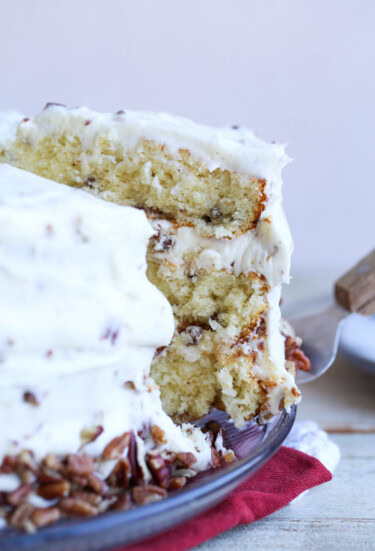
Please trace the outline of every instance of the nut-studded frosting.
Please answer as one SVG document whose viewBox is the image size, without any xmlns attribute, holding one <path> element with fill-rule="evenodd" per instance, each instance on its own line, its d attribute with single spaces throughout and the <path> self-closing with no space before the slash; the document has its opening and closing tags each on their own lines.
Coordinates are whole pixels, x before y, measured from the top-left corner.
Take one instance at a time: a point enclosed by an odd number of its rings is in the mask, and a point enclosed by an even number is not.
<svg viewBox="0 0 375 551">
<path fill-rule="evenodd" d="M 0 457 L 27 447 L 39 458 L 50 452 L 63 454 L 76 452 L 87 439 L 85 435 L 101 429 L 87 448 L 88 453 L 99 454 L 110 440 L 127 430 L 140 431 L 155 424 L 166 433 L 165 446 L 172 451 L 193 452 L 198 456 L 197 468 L 205 468 L 210 462 L 211 450 L 206 438 L 200 431 L 189 426 L 178 428 L 162 410 L 157 389 L 148 376 L 151 361 L 156 347 L 168 345 L 173 333 L 174 325 L 170 304 L 146 277 L 146 245 L 153 231 L 143 212 L 129 207 L 121 207 L 95 198 L 85 193 L 6 165 L 0 165 L 0 360 Z"/>
</svg>

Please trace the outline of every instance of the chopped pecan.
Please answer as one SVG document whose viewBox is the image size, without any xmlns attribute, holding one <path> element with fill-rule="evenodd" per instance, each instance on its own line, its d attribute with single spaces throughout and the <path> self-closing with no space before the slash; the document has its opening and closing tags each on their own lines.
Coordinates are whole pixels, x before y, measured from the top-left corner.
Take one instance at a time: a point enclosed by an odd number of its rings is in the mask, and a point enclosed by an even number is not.
<svg viewBox="0 0 375 551">
<path fill-rule="evenodd" d="M 129 462 L 127 458 L 121 458 L 117 463 L 110 474 L 107 479 L 107 483 L 111 486 L 116 487 L 127 488 L 129 484 L 129 480 L 131 472 L 131 467 Z"/>
<path fill-rule="evenodd" d="M 192 453 L 188 452 L 184 453 L 185 452 L 180 452 L 182 453 L 177 453 L 177 456 L 176 456 L 178 463 L 182 465 L 183 467 L 188 468 L 190 467 L 197 462 L 197 458 Z"/>
<path fill-rule="evenodd" d="M 130 432 L 126 432 L 120 436 L 115 438 L 107 444 L 107 445 L 104 449 L 102 456 L 103 460 L 119 459 L 123 454 L 125 450 L 129 445 L 130 441 Z"/>
<path fill-rule="evenodd" d="M 31 514 L 30 519 L 37 528 L 41 528 L 54 523 L 60 518 L 61 514 L 57 507 L 49 507 L 45 508 L 36 508 Z"/>
<path fill-rule="evenodd" d="M 69 494 L 70 488 L 70 483 L 66 480 L 61 479 L 60 481 L 42 484 L 38 488 L 37 492 L 39 496 L 45 499 L 50 500 L 63 497 Z"/>
<path fill-rule="evenodd" d="M 165 431 L 156 425 L 152 425 L 151 428 L 151 435 L 153 442 L 157 445 L 162 445 L 167 443 L 167 440 L 165 435 Z"/>
<path fill-rule="evenodd" d="M 89 474 L 94 471 L 94 463 L 93 459 L 85 454 L 77 455 L 79 454 L 69 454 L 67 460 L 67 469 L 68 473 L 73 475 L 84 476 Z"/>
<path fill-rule="evenodd" d="M 168 481 L 170 474 L 171 469 L 169 465 L 169 468 L 166 463 L 160 454 L 155 456 L 153 455 L 147 454 L 146 458 L 147 460 L 147 464 L 156 482 L 160 485 L 164 487 L 168 487 Z"/>
<path fill-rule="evenodd" d="M 185 331 L 181 334 L 186 345 L 189 346 L 197 345 L 199 344 L 201 340 L 203 335 L 203 331 L 202 327 L 195 325 L 191 325 L 187 327 L 186 327 Z"/>
<path fill-rule="evenodd" d="M 30 493 L 32 489 L 32 486 L 28 484 L 23 484 L 13 491 L 8 493 L 7 496 L 7 500 L 10 505 L 14 506 L 18 506 Z"/>
<path fill-rule="evenodd" d="M 153 246 L 154 251 L 158 253 L 166 253 L 170 252 L 175 245 L 175 241 L 174 237 L 165 231 L 159 226 L 156 232 L 151 238 L 150 242 Z"/>
<path fill-rule="evenodd" d="M 151 485 L 146 485 L 142 486 L 136 486 L 132 488 L 132 497 L 134 502 L 141 505 L 149 504 L 156 501 L 163 499 L 167 496 L 167 491 L 164 489 L 157 486 Z"/>
<path fill-rule="evenodd" d="M 30 404 L 34 406 L 39 406 L 39 402 L 36 397 L 35 394 L 29 391 L 25 391 L 23 395 L 23 401 Z"/>
<path fill-rule="evenodd" d="M 94 506 L 83 500 L 75 497 L 67 497 L 62 499 L 59 503 L 59 507 L 66 515 L 71 516 L 80 516 L 84 517 L 93 516 L 98 513 L 98 509 Z"/>
</svg>

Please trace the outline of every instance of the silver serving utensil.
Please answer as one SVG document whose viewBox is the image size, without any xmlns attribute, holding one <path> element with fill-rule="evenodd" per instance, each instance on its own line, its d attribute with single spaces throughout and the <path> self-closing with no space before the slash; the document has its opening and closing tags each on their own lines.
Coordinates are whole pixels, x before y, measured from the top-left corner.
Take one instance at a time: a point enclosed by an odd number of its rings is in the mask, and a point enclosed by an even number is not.
<svg viewBox="0 0 375 551">
<path fill-rule="evenodd" d="M 303 339 L 302 349 L 311 360 L 311 370 L 307 372 L 298 370 L 296 379 L 298 384 L 310 382 L 321 376 L 331 365 L 336 357 L 341 329 L 345 321 L 352 311 L 365 315 L 375 314 L 375 249 L 335 283 L 335 302 L 317 314 L 299 317 L 289 320 L 297 335 Z"/>
</svg>

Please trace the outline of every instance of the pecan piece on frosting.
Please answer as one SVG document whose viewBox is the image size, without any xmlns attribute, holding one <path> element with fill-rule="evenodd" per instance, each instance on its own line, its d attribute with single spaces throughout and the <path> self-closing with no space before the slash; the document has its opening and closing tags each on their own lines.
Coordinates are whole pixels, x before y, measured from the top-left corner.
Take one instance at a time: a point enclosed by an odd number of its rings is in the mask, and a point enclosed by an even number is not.
<svg viewBox="0 0 375 551">
<path fill-rule="evenodd" d="M 134 503 L 142 505 L 149 504 L 153 502 L 158 501 L 166 497 L 167 497 L 167 491 L 164 489 L 157 486 L 151 485 L 145 485 L 143 486 L 136 486 L 132 488 L 132 496 Z"/>
<path fill-rule="evenodd" d="M 131 473 L 131 467 L 129 462 L 127 458 L 121 458 L 116 464 L 110 474 L 106 480 L 109 485 L 113 487 L 123 488 L 127 488 L 129 485 L 129 480 Z"/>
<path fill-rule="evenodd" d="M 37 492 L 39 496 L 45 499 L 50 500 L 63 497 L 69 494 L 70 488 L 70 483 L 66 480 L 60 479 L 62 480 L 54 482 L 42 484 L 38 488 Z"/>
<path fill-rule="evenodd" d="M 130 439 L 130 432 L 126 432 L 118 437 L 116 437 L 108 443 L 104 450 L 102 454 L 102 459 L 106 460 L 119 459 L 123 455 L 125 448 L 129 447 Z"/>
<path fill-rule="evenodd" d="M 39 402 L 37 398 L 33 392 L 29 391 L 25 391 L 23 395 L 23 401 L 30 404 L 31 405 L 35 406 L 39 406 Z"/>
<path fill-rule="evenodd" d="M 94 470 L 94 463 L 93 459 L 85 454 L 69 454 L 67 460 L 67 470 L 69 474 L 81 476 L 85 476 L 91 474 Z"/>
<path fill-rule="evenodd" d="M 146 458 L 148 466 L 156 482 L 161 486 L 167 488 L 169 484 L 170 468 L 160 454 L 156 455 L 147 454 Z"/>
<path fill-rule="evenodd" d="M 104 430 L 105 429 L 101 426 L 100 425 L 90 428 L 83 428 L 80 434 L 80 437 L 83 443 L 83 445 L 85 445 L 94 441 L 101 435 Z"/>
<path fill-rule="evenodd" d="M 197 458 L 192 453 L 188 452 L 185 453 L 183 452 L 179 453 L 178 452 L 176 457 L 179 464 L 180 463 L 183 467 L 188 468 L 190 467 L 197 462 Z"/>
</svg>

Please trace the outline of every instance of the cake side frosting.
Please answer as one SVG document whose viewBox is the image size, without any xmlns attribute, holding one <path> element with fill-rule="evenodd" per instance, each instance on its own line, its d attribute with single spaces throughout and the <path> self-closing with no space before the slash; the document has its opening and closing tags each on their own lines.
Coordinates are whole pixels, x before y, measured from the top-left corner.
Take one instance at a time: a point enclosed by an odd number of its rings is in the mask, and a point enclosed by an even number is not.
<svg viewBox="0 0 375 551">
<path fill-rule="evenodd" d="M 40 459 L 47 453 L 76 453 L 85 443 L 87 454 L 98 455 L 113 438 L 126 431 L 147 431 L 155 424 L 165 433 L 164 448 L 173 451 L 193 452 L 197 457 L 196 469 L 206 468 L 211 462 L 211 448 L 206 438 L 199 430 L 187 425 L 179 429 L 163 411 L 157 388 L 148 376 L 151 361 L 156 347 L 168 345 L 173 333 L 174 325 L 170 304 L 146 277 L 146 245 L 153 232 L 143 212 L 129 207 L 120 207 L 97 199 L 85 193 L 6 165 L 0 165 L 0 284 L 1 288 L 0 347 L 0 423 L 3 428 L 0 435 L 0 457 L 28 448 Z M 86 443 L 83 434 L 95 430 L 98 426 L 101 432 L 94 441 Z"/>
</svg>

